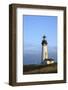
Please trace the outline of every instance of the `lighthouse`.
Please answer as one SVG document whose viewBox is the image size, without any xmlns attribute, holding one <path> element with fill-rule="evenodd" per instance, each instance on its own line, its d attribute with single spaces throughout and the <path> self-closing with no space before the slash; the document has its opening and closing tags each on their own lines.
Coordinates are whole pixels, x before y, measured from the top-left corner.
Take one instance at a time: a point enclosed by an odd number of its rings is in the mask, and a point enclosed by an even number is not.
<svg viewBox="0 0 68 90">
<path fill-rule="evenodd" d="M 43 37 L 42 44 L 42 62 L 46 61 L 48 58 L 48 45 L 45 34 Z"/>
<path fill-rule="evenodd" d="M 42 44 L 42 62 L 40 63 L 45 64 L 53 64 L 54 63 L 54 59 L 53 58 L 49 58 L 48 55 L 48 43 L 46 39 L 46 38 L 45 34 L 43 37 Z"/>
</svg>

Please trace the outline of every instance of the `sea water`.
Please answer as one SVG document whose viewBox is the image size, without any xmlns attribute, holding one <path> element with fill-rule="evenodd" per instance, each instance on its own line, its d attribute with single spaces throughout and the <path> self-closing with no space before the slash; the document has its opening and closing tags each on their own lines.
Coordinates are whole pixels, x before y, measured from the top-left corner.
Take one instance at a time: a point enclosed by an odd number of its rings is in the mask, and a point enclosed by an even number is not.
<svg viewBox="0 0 68 90">
<path fill-rule="evenodd" d="M 26 64 L 40 64 L 42 59 L 42 54 L 39 52 L 25 52 L 23 56 L 23 63 Z M 48 56 L 48 58 L 50 58 L 54 59 L 55 62 L 57 62 L 57 52 L 55 52 L 49 51 Z"/>
</svg>

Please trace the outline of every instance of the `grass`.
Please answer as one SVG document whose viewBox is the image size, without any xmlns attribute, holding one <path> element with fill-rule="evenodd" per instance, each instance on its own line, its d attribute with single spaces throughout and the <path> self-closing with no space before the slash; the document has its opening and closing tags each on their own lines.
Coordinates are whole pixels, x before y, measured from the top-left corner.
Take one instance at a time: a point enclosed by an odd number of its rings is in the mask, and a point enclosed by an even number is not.
<svg viewBox="0 0 68 90">
<path fill-rule="evenodd" d="M 38 65 L 36 64 L 24 65 L 23 66 L 23 74 L 38 74 L 51 73 L 57 73 L 57 63 L 55 63 L 48 65 L 42 64 Z"/>
</svg>

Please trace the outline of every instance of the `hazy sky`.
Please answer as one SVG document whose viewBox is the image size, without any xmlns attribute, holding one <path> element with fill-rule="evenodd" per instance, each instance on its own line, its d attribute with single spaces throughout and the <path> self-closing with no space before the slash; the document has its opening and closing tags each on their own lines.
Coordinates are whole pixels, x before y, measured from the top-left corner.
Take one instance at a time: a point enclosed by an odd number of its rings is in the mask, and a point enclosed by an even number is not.
<svg viewBox="0 0 68 90">
<path fill-rule="evenodd" d="M 56 47 L 57 41 L 57 16 L 29 16 L 25 15 L 24 18 L 24 45 L 30 47 L 34 46 L 32 47 L 36 46 L 37 47 L 41 46 L 42 36 L 45 35 L 48 42 L 48 46 L 51 47 Z"/>
</svg>

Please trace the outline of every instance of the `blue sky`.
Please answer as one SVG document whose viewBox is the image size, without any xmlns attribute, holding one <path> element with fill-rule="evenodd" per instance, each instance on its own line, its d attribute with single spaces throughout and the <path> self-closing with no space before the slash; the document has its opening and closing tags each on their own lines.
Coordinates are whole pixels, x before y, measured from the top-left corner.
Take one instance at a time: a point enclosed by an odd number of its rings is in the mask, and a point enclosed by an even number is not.
<svg viewBox="0 0 68 90">
<path fill-rule="evenodd" d="M 46 35 L 47 38 L 46 38 L 48 42 L 48 45 L 54 47 L 56 47 L 57 41 L 57 17 L 55 16 L 26 16 L 25 14 L 24 19 L 24 44 L 29 46 L 32 45 L 36 45 L 37 46 L 38 44 L 39 46 L 42 40 L 42 36 L 45 35 Z"/>
</svg>

